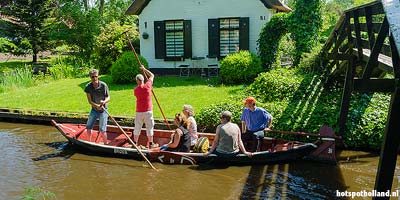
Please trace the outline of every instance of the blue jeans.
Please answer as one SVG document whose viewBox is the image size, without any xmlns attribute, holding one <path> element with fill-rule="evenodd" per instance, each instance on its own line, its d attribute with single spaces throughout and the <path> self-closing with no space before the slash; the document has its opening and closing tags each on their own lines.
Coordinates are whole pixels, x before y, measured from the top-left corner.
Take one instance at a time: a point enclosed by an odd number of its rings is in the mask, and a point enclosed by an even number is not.
<svg viewBox="0 0 400 200">
<path fill-rule="evenodd" d="M 106 129 L 108 118 L 107 112 L 103 111 L 104 112 L 99 112 L 92 108 L 89 114 L 89 116 L 86 127 L 88 129 L 93 129 L 93 127 L 97 119 L 99 119 L 99 128 L 100 132 L 105 132 L 106 130 Z"/>
</svg>

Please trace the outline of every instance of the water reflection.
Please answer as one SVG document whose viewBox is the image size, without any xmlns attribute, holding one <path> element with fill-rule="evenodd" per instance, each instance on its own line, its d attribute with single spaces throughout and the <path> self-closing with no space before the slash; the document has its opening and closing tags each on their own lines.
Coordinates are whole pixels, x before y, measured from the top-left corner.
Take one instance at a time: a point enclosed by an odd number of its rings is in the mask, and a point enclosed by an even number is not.
<svg viewBox="0 0 400 200">
<path fill-rule="evenodd" d="M 19 199 L 27 187 L 39 186 L 56 194 L 58 199 L 172 199 L 176 200 L 191 199 L 239 199 L 243 200 L 276 199 L 337 199 L 336 191 L 357 191 L 373 189 L 378 161 L 378 155 L 364 152 L 344 151 L 338 156 L 340 160 L 338 166 L 303 161 L 271 165 L 241 166 L 212 166 L 208 165 L 194 166 L 176 166 L 154 163 L 158 171 L 153 170 L 143 161 L 117 158 L 103 157 L 80 151 L 67 143 L 54 127 L 20 124 L 0 123 L 0 147 L 3 153 L 0 157 L 0 199 Z M 393 188 L 398 189 L 398 180 L 396 176 Z"/>
</svg>

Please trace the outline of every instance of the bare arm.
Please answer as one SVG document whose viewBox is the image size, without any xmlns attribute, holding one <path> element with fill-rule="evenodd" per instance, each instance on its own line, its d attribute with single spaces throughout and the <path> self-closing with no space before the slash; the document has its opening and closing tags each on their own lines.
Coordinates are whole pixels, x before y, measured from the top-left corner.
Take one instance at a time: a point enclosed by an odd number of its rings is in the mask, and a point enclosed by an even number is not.
<svg viewBox="0 0 400 200">
<path fill-rule="evenodd" d="M 246 122 L 244 121 L 242 121 L 242 133 L 245 133 L 246 131 Z"/>
<path fill-rule="evenodd" d="M 171 142 L 167 144 L 167 147 L 170 148 L 176 148 L 179 144 L 181 135 L 183 134 L 181 130 L 180 129 L 176 129 L 175 132 L 172 144 Z"/>
<path fill-rule="evenodd" d="M 246 150 L 243 143 L 241 138 L 241 134 L 239 130 L 238 132 L 238 143 L 240 151 L 242 152 L 249 157 L 253 156 L 252 155 L 252 153 L 247 151 Z"/>
<path fill-rule="evenodd" d="M 142 65 L 141 68 L 142 72 L 146 75 L 144 76 L 147 76 L 148 80 L 149 80 L 153 81 L 154 79 L 154 74 L 150 71 L 147 69 Z"/>
<path fill-rule="evenodd" d="M 273 118 L 272 115 L 271 116 L 265 129 L 266 131 L 270 130 L 270 126 L 271 128 Z"/>
<path fill-rule="evenodd" d="M 101 105 L 102 106 L 103 106 L 109 102 L 110 100 L 110 96 L 107 96 L 105 99 L 100 101 Z"/>
<path fill-rule="evenodd" d="M 218 145 L 219 143 L 219 129 L 220 129 L 218 125 L 216 132 L 216 134 L 214 138 L 213 143 L 210 149 L 206 154 L 205 152 L 205 156 L 207 156 L 213 152 L 214 152 L 214 151 Z"/>
</svg>

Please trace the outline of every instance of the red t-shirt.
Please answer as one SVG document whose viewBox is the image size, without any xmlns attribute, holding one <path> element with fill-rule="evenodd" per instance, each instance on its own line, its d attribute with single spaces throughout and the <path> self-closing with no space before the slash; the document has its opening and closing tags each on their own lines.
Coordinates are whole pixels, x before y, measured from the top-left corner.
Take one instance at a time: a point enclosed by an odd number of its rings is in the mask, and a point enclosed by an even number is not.
<svg viewBox="0 0 400 200">
<path fill-rule="evenodd" d="M 152 105 L 152 98 L 151 94 L 152 86 L 152 80 L 147 80 L 147 81 L 145 84 L 138 86 L 134 89 L 134 94 L 136 98 L 136 112 L 144 112 L 151 111 L 153 106 Z"/>
</svg>

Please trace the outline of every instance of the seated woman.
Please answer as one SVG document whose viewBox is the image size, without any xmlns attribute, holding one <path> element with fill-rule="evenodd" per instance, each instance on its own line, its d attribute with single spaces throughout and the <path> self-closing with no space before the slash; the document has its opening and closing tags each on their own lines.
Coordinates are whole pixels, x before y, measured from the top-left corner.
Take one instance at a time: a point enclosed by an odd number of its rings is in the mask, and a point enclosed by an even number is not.
<svg viewBox="0 0 400 200">
<path fill-rule="evenodd" d="M 172 135 L 171 133 L 171 141 L 167 144 L 165 144 L 159 148 L 162 150 L 168 151 L 183 152 L 189 152 L 190 150 L 191 143 L 189 131 L 186 129 L 187 125 L 187 121 L 186 117 L 182 114 L 179 113 L 175 115 L 174 122 L 177 127 L 178 127 Z"/>
<path fill-rule="evenodd" d="M 197 124 L 195 119 L 194 118 L 194 110 L 192 106 L 190 105 L 184 105 L 182 111 L 183 115 L 184 114 L 188 121 L 187 126 L 188 124 L 187 129 L 189 130 L 191 141 L 191 146 L 194 146 L 196 143 L 198 138 L 197 129 Z"/>
<path fill-rule="evenodd" d="M 212 153 L 216 154 L 219 157 L 229 157 L 237 155 L 239 153 L 239 149 L 246 155 L 251 158 L 252 153 L 246 151 L 246 150 L 241 139 L 241 134 L 240 129 L 237 124 L 231 122 L 232 113 L 228 111 L 223 111 L 220 118 L 221 120 L 221 124 L 217 126 L 216 133 L 213 143 L 210 150 L 204 155 L 207 156 Z"/>
</svg>

